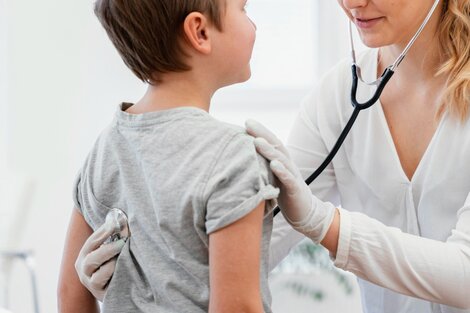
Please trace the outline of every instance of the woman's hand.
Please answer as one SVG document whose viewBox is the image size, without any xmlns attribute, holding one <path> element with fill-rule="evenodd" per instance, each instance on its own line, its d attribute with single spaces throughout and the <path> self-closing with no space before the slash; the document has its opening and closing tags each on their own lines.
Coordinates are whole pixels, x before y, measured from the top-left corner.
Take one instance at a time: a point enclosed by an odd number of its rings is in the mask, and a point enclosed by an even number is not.
<svg viewBox="0 0 470 313">
<path fill-rule="evenodd" d="M 102 301 L 106 293 L 108 284 L 115 270 L 116 262 L 116 257 L 121 251 L 125 243 L 123 239 L 106 244 L 102 244 L 113 234 L 115 230 L 114 226 L 108 223 L 104 223 L 101 227 L 96 230 L 86 241 L 81 249 L 75 264 L 75 268 L 81 282 L 93 295 L 97 300 Z"/>
<path fill-rule="evenodd" d="M 310 238 L 316 243 L 320 243 L 324 238 L 329 229 L 335 215 L 336 208 L 330 203 L 326 203 L 313 196 L 309 188 L 304 181 L 297 167 L 292 160 L 287 150 L 279 139 L 269 130 L 259 123 L 253 120 L 248 120 L 245 125 L 248 133 L 255 138 L 255 146 L 258 152 L 270 161 L 270 168 L 276 176 L 279 182 L 280 194 L 278 201 L 282 212 L 286 220 L 298 231 Z"/>
</svg>

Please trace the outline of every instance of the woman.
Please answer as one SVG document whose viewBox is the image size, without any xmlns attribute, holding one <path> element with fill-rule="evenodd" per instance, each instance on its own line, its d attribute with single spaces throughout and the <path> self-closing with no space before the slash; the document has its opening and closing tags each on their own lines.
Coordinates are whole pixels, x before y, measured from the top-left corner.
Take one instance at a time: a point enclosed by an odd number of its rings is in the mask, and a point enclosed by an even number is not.
<svg viewBox="0 0 470 313">
<path fill-rule="evenodd" d="M 399 68 L 376 105 L 361 113 L 347 140 L 331 165 L 308 189 L 302 180 L 319 166 L 333 146 L 352 111 L 349 98 L 351 82 L 349 62 L 341 63 L 325 76 L 316 91 L 305 99 L 291 133 L 286 152 L 282 145 L 271 133 L 255 122 L 247 122 L 247 130 L 256 137 L 257 150 L 271 160 L 271 167 L 280 180 L 281 190 L 280 204 L 284 215 L 295 229 L 329 249 L 338 267 L 355 273 L 359 278 L 365 312 L 448 312 L 470 312 L 470 198 L 466 200 L 470 190 L 470 125 L 468 118 L 470 99 L 470 0 L 448 0 L 440 3 L 431 20 Z M 371 81 L 397 58 L 424 19 L 434 0 L 338 0 L 340 5 L 357 27 L 362 41 L 371 49 L 357 57 L 363 76 Z M 285 222 L 282 216 L 278 216 L 272 240 L 272 265 L 277 264 L 300 239 Z M 358 99 L 368 99 L 375 89 L 361 86 Z M 82 269 L 88 263 L 79 261 L 79 272 L 82 277 L 88 276 Z M 83 257 L 93 250 L 88 244 L 82 251 Z M 329 201 L 345 208 L 339 210 L 333 205 L 324 201 Z M 94 274 L 105 282 L 109 276 Z M 100 249 L 93 254 L 102 254 L 106 252 Z"/>
</svg>

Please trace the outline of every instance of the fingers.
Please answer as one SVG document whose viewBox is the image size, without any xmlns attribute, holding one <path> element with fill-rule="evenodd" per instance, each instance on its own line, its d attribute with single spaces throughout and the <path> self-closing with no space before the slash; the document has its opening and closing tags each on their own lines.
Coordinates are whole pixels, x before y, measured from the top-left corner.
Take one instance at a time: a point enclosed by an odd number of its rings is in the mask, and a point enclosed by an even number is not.
<svg viewBox="0 0 470 313">
<path fill-rule="evenodd" d="M 93 289 L 98 290 L 104 290 L 111 278 L 115 270 L 117 259 L 118 258 L 113 258 L 100 267 L 96 272 L 94 272 L 90 279 L 90 285 Z"/>
<path fill-rule="evenodd" d="M 88 255 L 88 254 L 97 249 L 113 234 L 114 230 L 115 229 L 108 224 L 109 223 L 105 223 L 102 225 L 88 238 L 83 247 L 80 254 Z"/>
<path fill-rule="evenodd" d="M 117 258 L 112 258 L 114 259 L 110 260 L 102 266 L 95 272 L 93 274 L 84 284 L 87 288 L 93 295 L 96 299 L 102 302 L 106 293 L 108 284 L 111 279 L 114 272 L 116 266 Z"/>
<path fill-rule="evenodd" d="M 263 125 L 255 120 L 250 119 L 245 122 L 245 126 L 247 131 L 247 133 L 256 138 L 260 137 L 263 138 L 277 149 L 281 151 L 285 154 L 288 155 L 287 148 L 286 150 L 281 140 L 277 138 L 278 137 Z"/>
<path fill-rule="evenodd" d="M 277 160 L 275 160 L 270 163 L 270 167 L 273 172 L 281 183 L 285 188 L 285 190 L 288 196 L 294 196 L 298 193 L 298 188 L 297 184 L 298 184 L 296 177 L 292 175 L 292 174 L 282 163 Z"/>
<path fill-rule="evenodd" d="M 255 146 L 257 151 L 261 154 L 266 158 L 271 161 L 277 160 L 283 164 L 285 168 L 290 171 L 293 176 L 297 177 L 301 177 L 300 173 L 296 167 L 289 158 L 289 157 L 282 152 L 276 149 L 269 143 L 263 138 L 256 138 L 254 141 Z"/>
<path fill-rule="evenodd" d="M 117 240 L 119 241 L 112 242 L 108 244 L 102 245 L 98 248 L 90 253 L 84 258 L 82 266 L 83 266 L 83 271 L 86 276 L 90 277 L 104 265 L 102 265 L 112 259 L 120 253 L 125 244 L 125 240 Z"/>
</svg>

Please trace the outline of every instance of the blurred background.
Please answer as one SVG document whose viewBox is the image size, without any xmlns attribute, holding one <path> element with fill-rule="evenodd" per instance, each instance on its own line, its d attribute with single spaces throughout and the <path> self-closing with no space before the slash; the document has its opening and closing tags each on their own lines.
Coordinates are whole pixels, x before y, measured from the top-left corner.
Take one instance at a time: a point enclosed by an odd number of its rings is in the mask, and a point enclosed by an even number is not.
<svg viewBox="0 0 470 313">
<path fill-rule="evenodd" d="M 134 77 L 121 61 L 93 14 L 93 1 L 59 0 L 0 0 L 0 251 L 7 252 L 0 260 L 0 313 L 7 305 L 13 313 L 35 312 L 34 305 L 42 312 L 56 312 L 56 287 L 66 229 L 72 208 L 72 186 L 74 177 L 99 133 L 111 120 L 118 104 L 124 101 L 135 102 L 142 95 L 146 87 Z M 269 127 L 282 139 L 286 139 L 300 101 L 328 69 L 340 60 L 349 56 L 347 21 L 336 1 L 322 0 L 249 0 L 248 13 L 258 26 L 258 37 L 252 61 L 253 76 L 250 82 L 221 90 L 214 98 L 212 112 L 217 118 L 240 125 L 248 118 L 257 119 Z M 304 241 L 271 276 L 275 312 L 360 312 L 360 299 L 354 277 L 333 268 L 325 251 Z M 37 281 L 37 302 L 33 297 L 32 278 Z"/>
</svg>

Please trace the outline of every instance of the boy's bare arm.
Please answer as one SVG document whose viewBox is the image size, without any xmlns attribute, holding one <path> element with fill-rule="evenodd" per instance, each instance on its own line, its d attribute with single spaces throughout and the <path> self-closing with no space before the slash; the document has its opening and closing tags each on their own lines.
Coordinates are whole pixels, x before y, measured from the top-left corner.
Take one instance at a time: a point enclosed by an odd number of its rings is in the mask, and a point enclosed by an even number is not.
<svg viewBox="0 0 470 313">
<path fill-rule="evenodd" d="M 88 225 L 78 210 L 74 209 L 71 218 L 65 243 L 59 280 L 58 289 L 58 309 L 59 313 L 99 313 L 99 308 L 98 303 L 92 295 L 81 283 L 76 272 L 74 265 L 80 250 L 87 238 L 92 234 L 92 230 Z"/>
<path fill-rule="evenodd" d="M 262 222 L 264 214 L 265 202 L 263 201 L 257 208 L 245 217 L 230 225 L 214 233 L 209 236 L 210 291 L 210 296 L 209 313 L 235 312 L 240 313 L 259 313 L 264 312 L 262 304 L 260 286 L 260 262 L 261 252 Z"/>
</svg>

